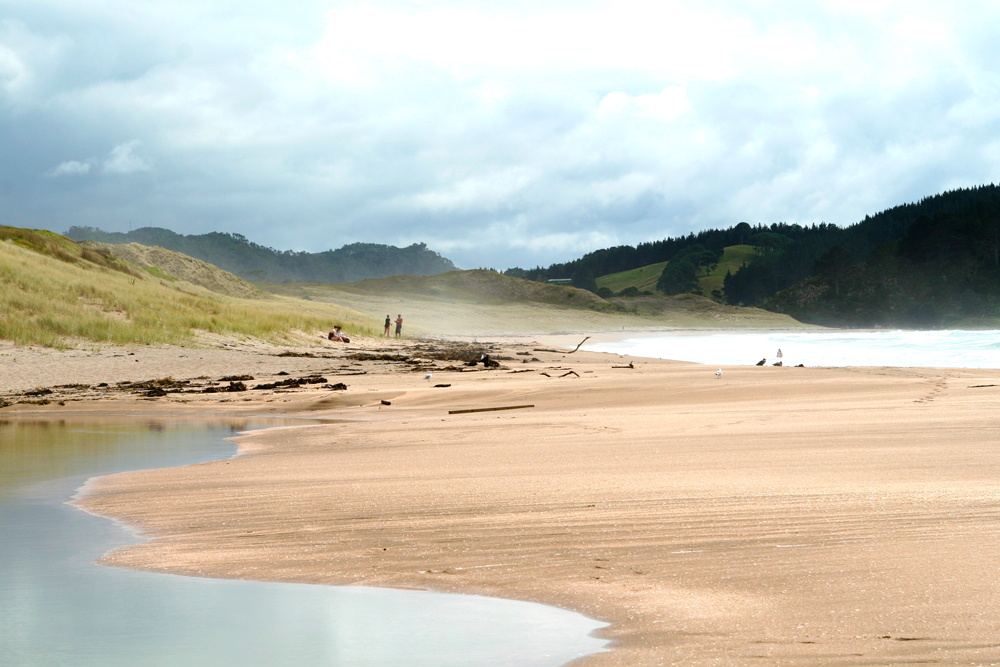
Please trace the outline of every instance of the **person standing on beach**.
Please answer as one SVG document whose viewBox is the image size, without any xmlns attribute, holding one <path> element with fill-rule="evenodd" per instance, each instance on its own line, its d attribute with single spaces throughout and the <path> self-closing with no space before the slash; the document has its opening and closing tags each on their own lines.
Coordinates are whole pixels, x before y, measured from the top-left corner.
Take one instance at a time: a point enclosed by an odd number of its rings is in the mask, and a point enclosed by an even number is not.
<svg viewBox="0 0 1000 667">
<path fill-rule="evenodd" d="M 398 314 L 395 323 L 395 337 L 400 338 L 403 321 L 401 314 Z"/>
<path fill-rule="evenodd" d="M 391 316 L 387 314 L 384 325 L 384 337 L 390 337 Z"/>
</svg>

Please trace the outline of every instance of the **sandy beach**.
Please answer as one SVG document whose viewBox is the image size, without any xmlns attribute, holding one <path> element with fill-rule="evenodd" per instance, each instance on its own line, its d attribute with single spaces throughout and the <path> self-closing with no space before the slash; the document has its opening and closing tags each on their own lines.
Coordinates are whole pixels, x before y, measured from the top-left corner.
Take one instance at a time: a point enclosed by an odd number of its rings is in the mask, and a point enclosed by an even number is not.
<svg viewBox="0 0 1000 667">
<path fill-rule="evenodd" d="M 106 564 L 198 576 L 429 589 L 483 594 L 563 606 L 609 623 L 610 651 L 582 659 L 578 665 L 771 665 L 993 664 L 1000 662 L 1000 426 L 1000 370 L 726 367 L 720 379 L 706 366 L 554 348 L 561 340 L 507 342 L 487 347 L 503 367 L 487 371 L 434 355 L 426 342 L 368 339 L 347 348 L 320 341 L 292 351 L 315 356 L 277 356 L 287 351 L 235 340 L 204 349 L 152 348 L 59 351 L 8 347 L 0 350 L 0 392 L 8 401 L 33 388 L 87 383 L 0 410 L 0 419 L 82 414 L 292 414 L 326 420 L 253 432 L 239 439 L 242 455 L 233 460 L 102 477 L 83 501 L 87 509 L 126 521 L 154 539 L 107 555 Z M 317 384 L 235 393 L 171 393 L 157 398 L 125 392 L 100 393 L 95 384 L 251 374 L 257 383 L 317 373 L 348 388 L 335 391 Z M 455 414 L 450 411 L 523 405 L 531 408 Z"/>
</svg>

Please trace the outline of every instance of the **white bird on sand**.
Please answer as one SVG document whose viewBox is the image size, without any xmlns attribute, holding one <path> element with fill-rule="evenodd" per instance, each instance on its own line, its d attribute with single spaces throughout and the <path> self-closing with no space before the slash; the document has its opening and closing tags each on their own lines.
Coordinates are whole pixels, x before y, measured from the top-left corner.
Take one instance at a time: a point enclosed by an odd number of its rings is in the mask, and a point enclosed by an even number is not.
<svg viewBox="0 0 1000 667">
<path fill-rule="evenodd" d="M 433 375 L 434 374 L 430 372 L 426 374 L 423 379 L 426 380 L 430 381 L 432 379 Z"/>
<path fill-rule="evenodd" d="M 715 376 L 718 379 L 722 377 L 723 372 L 721 368 L 720 369 L 716 371 Z"/>
</svg>

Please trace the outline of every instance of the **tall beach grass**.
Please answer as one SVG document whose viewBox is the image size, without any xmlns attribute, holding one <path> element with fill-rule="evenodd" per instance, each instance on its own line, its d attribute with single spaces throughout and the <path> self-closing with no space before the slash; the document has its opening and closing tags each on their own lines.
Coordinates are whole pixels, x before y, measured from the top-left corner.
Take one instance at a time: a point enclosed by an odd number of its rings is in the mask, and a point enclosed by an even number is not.
<svg viewBox="0 0 1000 667">
<path fill-rule="evenodd" d="M 166 282 L 122 264 L 111 266 L 101 257 L 88 258 L 86 251 L 67 239 L 54 235 L 53 245 L 59 252 L 48 252 L 9 234 L 0 236 L 0 340 L 62 348 L 80 342 L 123 344 L 193 344 L 198 331 L 257 338 L 276 343 L 291 341 L 292 331 L 326 331 L 335 323 L 354 333 L 374 334 L 376 323 L 365 315 L 336 305 L 279 297 L 258 300 L 226 297 L 187 283 Z"/>
</svg>

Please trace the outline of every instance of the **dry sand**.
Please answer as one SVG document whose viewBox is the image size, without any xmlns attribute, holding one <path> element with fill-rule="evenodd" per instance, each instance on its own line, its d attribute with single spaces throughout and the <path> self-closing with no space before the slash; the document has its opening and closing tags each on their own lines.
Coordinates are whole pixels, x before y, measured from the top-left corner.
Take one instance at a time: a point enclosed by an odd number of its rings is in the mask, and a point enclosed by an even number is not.
<svg viewBox="0 0 1000 667">
<path fill-rule="evenodd" d="M 612 624 L 603 632 L 615 650 L 583 659 L 579 665 L 774 665 L 994 664 L 1000 661 L 1000 430 L 996 409 L 1000 385 L 1000 372 L 950 369 L 851 369 L 726 367 L 717 381 L 712 367 L 636 358 L 632 370 L 616 354 L 539 352 L 529 343 L 504 350 L 506 370 L 463 372 L 437 370 L 430 382 L 404 364 L 379 361 L 349 362 L 368 374 L 345 377 L 347 392 L 309 388 L 287 394 L 176 396 L 155 400 L 124 398 L 7 407 L 0 416 L 102 412 L 291 412 L 341 421 L 270 429 L 241 437 L 242 456 L 229 461 L 103 477 L 85 503 L 89 509 L 125 520 L 157 539 L 120 550 L 104 559 L 108 564 L 201 576 L 420 588 L 496 595 L 564 606 Z M 15 363 L 66 382 L 92 381 L 101 360 L 144 368 L 143 377 L 327 371 L 349 365 L 340 359 L 276 358 L 273 350 L 142 350 L 138 363 L 111 356 L 6 349 L 0 359 L 4 390 L 40 384 L 10 374 Z M 450 415 L 449 410 L 524 404 L 534 408 Z M 197 371 L 182 365 L 199 353 Z"/>
</svg>

